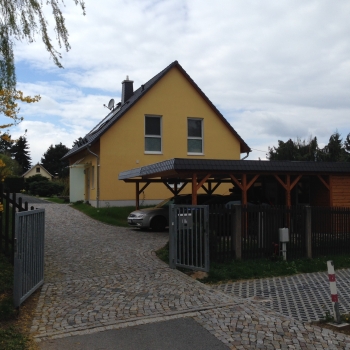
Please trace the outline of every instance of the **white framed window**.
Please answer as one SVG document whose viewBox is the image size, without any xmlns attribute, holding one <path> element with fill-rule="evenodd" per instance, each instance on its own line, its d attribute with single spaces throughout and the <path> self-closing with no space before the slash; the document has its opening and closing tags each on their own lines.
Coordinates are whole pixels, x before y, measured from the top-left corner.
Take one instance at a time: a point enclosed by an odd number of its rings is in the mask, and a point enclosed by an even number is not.
<svg viewBox="0 0 350 350">
<path fill-rule="evenodd" d="M 203 119 L 197 118 L 188 118 L 187 121 L 188 130 L 187 143 L 187 150 L 188 154 L 198 155 L 202 155 L 203 153 Z"/>
<path fill-rule="evenodd" d="M 145 153 L 150 154 L 162 154 L 162 120 L 161 116 L 147 115 L 145 117 Z"/>
</svg>

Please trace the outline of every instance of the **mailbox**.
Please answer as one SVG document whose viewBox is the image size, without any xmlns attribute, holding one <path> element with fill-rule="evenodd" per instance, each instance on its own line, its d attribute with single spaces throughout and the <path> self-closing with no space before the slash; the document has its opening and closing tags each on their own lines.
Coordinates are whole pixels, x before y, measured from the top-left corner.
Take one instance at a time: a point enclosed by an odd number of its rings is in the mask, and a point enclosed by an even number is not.
<svg viewBox="0 0 350 350">
<path fill-rule="evenodd" d="M 289 229 L 287 228 L 279 228 L 279 240 L 281 243 L 285 242 L 289 242 Z"/>
</svg>

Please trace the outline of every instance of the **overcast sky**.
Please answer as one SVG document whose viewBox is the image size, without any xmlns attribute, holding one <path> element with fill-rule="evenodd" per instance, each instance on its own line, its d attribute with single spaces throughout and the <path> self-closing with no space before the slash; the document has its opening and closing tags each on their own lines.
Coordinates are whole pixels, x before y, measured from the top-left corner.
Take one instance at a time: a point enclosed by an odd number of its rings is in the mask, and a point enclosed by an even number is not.
<svg viewBox="0 0 350 350">
<path fill-rule="evenodd" d="M 350 101 L 350 2 L 346 0 L 329 1 L 321 0 L 215 0 L 86 0 L 86 15 L 70 0 L 66 0 L 65 17 L 72 49 L 63 55 L 62 63 L 65 69 L 59 69 L 53 63 L 38 36 L 35 44 L 16 43 L 15 49 L 18 88 L 30 95 L 40 94 L 42 98 L 39 103 L 21 107 L 24 122 L 9 131 L 16 138 L 26 130 L 33 164 L 38 162 L 48 147 L 61 142 L 70 148 L 75 139 L 82 137 L 106 115 L 108 110 L 102 106 L 112 98 L 120 102 L 122 81 L 128 74 L 136 89 L 176 59 L 253 150 L 248 159 L 264 159 L 269 146 L 277 145 L 278 140 L 284 140 L 317 136 L 321 147 L 328 142 L 329 136 L 337 130 L 344 139 L 350 131 L 349 121 Z"/>
</svg>

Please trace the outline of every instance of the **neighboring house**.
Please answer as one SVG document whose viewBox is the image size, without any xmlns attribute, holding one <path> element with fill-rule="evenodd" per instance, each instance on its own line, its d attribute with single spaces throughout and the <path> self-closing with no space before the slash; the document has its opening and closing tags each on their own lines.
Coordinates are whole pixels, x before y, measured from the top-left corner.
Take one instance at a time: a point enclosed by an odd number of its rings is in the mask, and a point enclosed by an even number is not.
<svg viewBox="0 0 350 350">
<path fill-rule="evenodd" d="M 122 93 L 121 100 L 101 122 L 75 144 L 75 145 L 62 159 L 69 159 L 70 167 L 70 201 L 86 200 L 94 206 L 114 206 L 133 205 L 135 201 L 135 186 L 118 180 L 118 173 L 132 168 L 145 166 L 172 158 L 239 160 L 241 153 L 249 153 L 250 149 L 244 141 L 176 60 L 141 87 L 134 91 L 133 82 L 127 78 L 122 83 Z M 163 184 L 147 187 L 140 189 L 142 204 L 152 204 L 172 195 Z M 191 193 L 191 185 L 187 185 L 182 193 Z M 231 185 L 227 184 L 222 193 L 227 193 Z"/>
<path fill-rule="evenodd" d="M 50 180 L 51 180 L 55 177 L 47 171 L 41 164 L 38 163 L 35 165 L 22 175 L 22 177 L 27 178 L 28 178 L 35 175 L 40 175 L 49 179 Z"/>
</svg>

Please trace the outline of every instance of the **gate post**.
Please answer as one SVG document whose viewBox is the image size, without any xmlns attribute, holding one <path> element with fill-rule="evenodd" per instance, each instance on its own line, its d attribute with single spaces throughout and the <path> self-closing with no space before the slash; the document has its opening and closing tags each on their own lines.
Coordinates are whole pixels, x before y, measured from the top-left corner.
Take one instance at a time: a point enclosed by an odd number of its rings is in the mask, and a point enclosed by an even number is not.
<svg viewBox="0 0 350 350">
<path fill-rule="evenodd" d="M 233 218 L 234 232 L 234 243 L 235 255 L 235 259 L 240 260 L 242 257 L 242 252 L 241 231 L 241 226 L 242 210 L 242 206 L 240 205 L 234 205 L 235 209 L 234 220 Z"/>
<path fill-rule="evenodd" d="M 306 257 L 310 259 L 312 258 L 312 241 L 311 222 L 311 208 L 310 206 L 306 206 L 305 208 L 306 212 L 306 216 L 305 221 L 306 224 L 305 229 L 305 235 L 306 253 Z"/>
<path fill-rule="evenodd" d="M 173 269 L 177 268 L 176 267 L 176 261 L 175 263 L 176 255 L 176 241 L 177 241 L 176 237 L 177 233 L 177 229 L 175 228 L 177 219 L 175 215 L 176 210 L 175 209 L 174 204 L 169 205 L 169 267 Z"/>
</svg>

